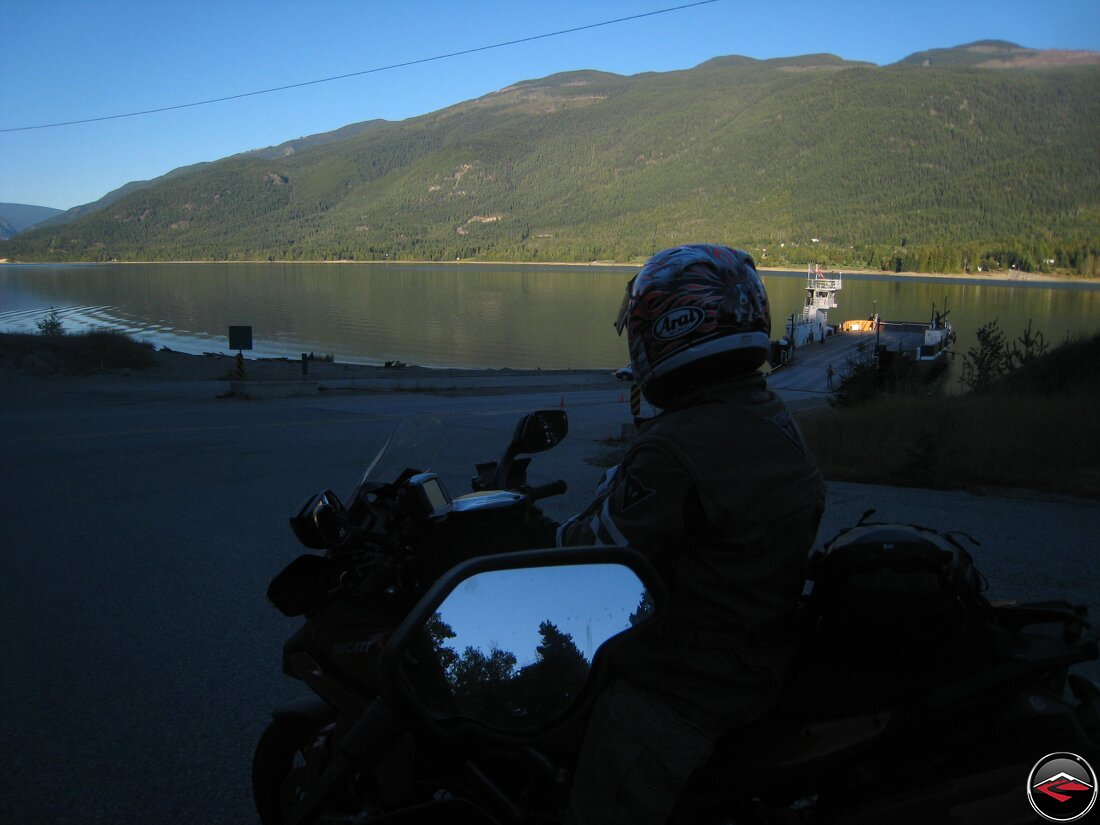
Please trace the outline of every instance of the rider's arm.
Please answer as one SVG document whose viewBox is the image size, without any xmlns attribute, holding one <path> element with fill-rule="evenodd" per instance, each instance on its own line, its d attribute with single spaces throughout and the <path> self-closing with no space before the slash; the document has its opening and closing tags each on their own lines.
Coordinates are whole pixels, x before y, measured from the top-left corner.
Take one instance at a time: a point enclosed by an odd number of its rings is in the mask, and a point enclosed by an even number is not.
<svg viewBox="0 0 1100 825">
<path fill-rule="evenodd" d="M 695 497 L 695 484 L 683 463 L 663 444 L 643 440 L 629 451 L 611 485 L 582 513 L 562 525 L 558 532 L 558 545 L 580 545 L 595 544 L 629 546 L 648 554 L 658 554 L 667 544 L 667 539 L 684 536 L 685 530 L 685 508 Z"/>
</svg>

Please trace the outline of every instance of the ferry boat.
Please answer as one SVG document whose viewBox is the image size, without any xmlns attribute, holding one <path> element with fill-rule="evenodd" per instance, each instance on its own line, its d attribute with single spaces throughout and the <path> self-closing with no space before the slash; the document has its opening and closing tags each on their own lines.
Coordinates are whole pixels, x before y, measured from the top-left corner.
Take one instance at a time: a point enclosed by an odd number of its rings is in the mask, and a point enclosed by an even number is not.
<svg viewBox="0 0 1100 825">
<path fill-rule="evenodd" d="M 920 348 L 918 357 L 918 361 L 943 361 L 956 339 L 956 333 L 951 323 L 946 320 L 948 313 L 945 301 L 945 311 L 938 314 L 933 304 L 932 318 L 924 333 L 924 342 Z"/>
<path fill-rule="evenodd" d="M 951 323 L 947 319 L 946 301 L 944 312 L 938 312 L 933 303 L 931 320 L 927 322 L 898 322 L 873 319 L 882 331 L 901 337 L 901 341 L 893 346 L 901 356 L 918 364 L 928 365 L 945 361 L 956 338 L 956 333 Z"/>
<path fill-rule="evenodd" d="M 788 317 L 784 337 L 772 341 L 768 360 L 772 370 L 790 362 L 793 358 L 795 349 L 815 341 L 823 342 L 826 336 L 833 334 L 836 330 L 828 325 L 828 311 L 837 307 L 836 294 L 843 286 L 842 273 L 825 272 L 818 264 L 810 264 L 808 268 L 802 317 L 792 314 Z"/>
<path fill-rule="evenodd" d="M 828 311 L 837 308 L 836 294 L 843 286 L 842 273 L 834 273 L 826 271 L 816 264 L 810 264 L 808 268 L 804 304 L 801 319 L 792 314 L 787 323 L 787 339 L 792 347 L 799 347 L 816 341 L 820 342 L 835 331 L 828 324 Z"/>
</svg>

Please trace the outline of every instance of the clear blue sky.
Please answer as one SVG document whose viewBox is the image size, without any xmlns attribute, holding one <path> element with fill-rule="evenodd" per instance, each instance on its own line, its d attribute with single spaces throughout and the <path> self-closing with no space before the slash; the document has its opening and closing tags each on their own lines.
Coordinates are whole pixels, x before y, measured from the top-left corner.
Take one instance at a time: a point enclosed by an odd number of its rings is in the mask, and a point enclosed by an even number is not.
<svg viewBox="0 0 1100 825">
<path fill-rule="evenodd" d="M 624 74 L 688 68 L 715 56 L 734 54 L 765 58 L 823 52 L 885 66 L 917 51 L 999 38 L 1035 48 L 1100 50 L 1100 4 L 1095 0 L 814 0 L 718 0 L 710 4 L 499 49 L 201 107 L 58 128 L 0 133 L 0 201 L 64 208 L 90 202 L 129 181 L 152 178 L 183 165 L 205 161 L 374 118 L 401 120 L 489 93 L 518 81 L 585 67 Z M 0 59 L 0 130 L 105 116 L 193 102 L 351 73 L 674 7 L 692 0 L 559 0 L 555 2 L 398 0 L 345 2 L 238 1 L 13 0 L 4 5 Z"/>
</svg>

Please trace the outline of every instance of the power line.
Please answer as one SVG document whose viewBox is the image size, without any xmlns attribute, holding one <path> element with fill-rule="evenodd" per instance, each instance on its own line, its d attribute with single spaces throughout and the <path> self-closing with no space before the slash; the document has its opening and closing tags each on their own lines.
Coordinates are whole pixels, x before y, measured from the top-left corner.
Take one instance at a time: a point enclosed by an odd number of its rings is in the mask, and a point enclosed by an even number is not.
<svg viewBox="0 0 1100 825">
<path fill-rule="evenodd" d="M 29 126 L 0 128 L 0 133 L 45 129 L 133 117 L 212 104 L 272 93 L 428 63 L 559 36 L 673 12 L 717 2 L 719 0 L 700 0 L 687 4 L 537 35 L 453 52 L 334 76 L 216 98 L 120 114 Z"/>
</svg>

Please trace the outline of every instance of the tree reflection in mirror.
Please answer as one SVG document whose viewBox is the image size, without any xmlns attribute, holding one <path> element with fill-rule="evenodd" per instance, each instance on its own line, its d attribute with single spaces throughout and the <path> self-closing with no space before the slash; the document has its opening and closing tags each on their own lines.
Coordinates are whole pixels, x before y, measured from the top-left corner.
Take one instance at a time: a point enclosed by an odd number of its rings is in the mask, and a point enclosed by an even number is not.
<svg viewBox="0 0 1100 825">
<path fill-rule="evenodd" d="M 641 581 L 629 568 L 616 564 L 580 564 L 478 573 L 465 580 L 444 600 L 402 662 L 402 677 L 436 719 L 469 718 L 504 733 L 544 728 L 563 716 L 571 707 L 585 685 L 594 653 L 606 640 L 648 617 L 652 605 Z"/>
</svg>

